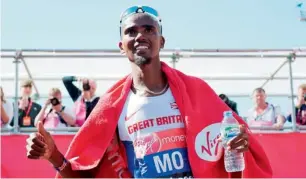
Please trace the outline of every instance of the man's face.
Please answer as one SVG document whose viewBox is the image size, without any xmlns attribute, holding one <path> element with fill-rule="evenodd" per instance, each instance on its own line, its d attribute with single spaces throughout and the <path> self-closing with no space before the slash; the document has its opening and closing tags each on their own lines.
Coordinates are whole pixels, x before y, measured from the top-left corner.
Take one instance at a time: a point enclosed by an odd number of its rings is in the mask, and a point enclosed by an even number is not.
<svg viewBox="0 0 306 179">
<path fill-rule="evenodd" d="M 139 13 L 132 15 L 126 19 L 122 23 L 122 37 L 119 46 L 122 52 L 126 54 L 130 61 L 136 63 L 137 65 L 141 65 L 150 64 L 152 60 L 158 59 L 160 49 L 164 47 L 165 40 L 160 33 L 160 29 L 158 22 L 154 18 L 147 14 L 143 13 Z"/>
<path fill-rule="evenodd" d="M 253 95 L 253 99 L 256 105 L 257 104 L 258 106 L 258 104 L 262 104 L 266 102 L 266 94 L 262 91 L 255 91 Z"/>
<path fill-rule="evenodd" d="M 299 99 L 303 100 L 304 98 L 305 93 L 306 95 L 306 89 L 304 89 L 300 88 L 298 91 L 298 99 Z"/>
<path fill-rule="evenodd" d="M 49 95 L 49 99 L 57 98 L 60 102 L 62 99 L 62 97 L 60 93 L 50 93 Z"/>
<path fill-rule="evenodd" d="M 22 96 L 31 96 L 32 92 L 32 87 L 30 86 L 25 86 L 21 87 L 21 92 Z"/>
</svg>

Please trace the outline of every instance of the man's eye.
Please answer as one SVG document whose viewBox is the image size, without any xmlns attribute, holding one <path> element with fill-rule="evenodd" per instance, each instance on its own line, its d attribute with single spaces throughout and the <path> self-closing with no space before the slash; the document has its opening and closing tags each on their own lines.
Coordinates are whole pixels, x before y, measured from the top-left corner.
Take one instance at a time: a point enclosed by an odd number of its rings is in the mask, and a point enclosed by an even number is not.
<svg viewBox="0 0 306 179">
<path fill-rule="evenodd" d="M 137 32 L 133 29 L 129 29 L 128 31 L 127 29 L 127 34 L 135 34 Z"/>
<path fill-rule="evenodd" d="M 153 29 L 151 28 L 147 28 L 146 27 L 145 32 L 150 33 L 154 32 L 153 31 Z"/>
</svg>

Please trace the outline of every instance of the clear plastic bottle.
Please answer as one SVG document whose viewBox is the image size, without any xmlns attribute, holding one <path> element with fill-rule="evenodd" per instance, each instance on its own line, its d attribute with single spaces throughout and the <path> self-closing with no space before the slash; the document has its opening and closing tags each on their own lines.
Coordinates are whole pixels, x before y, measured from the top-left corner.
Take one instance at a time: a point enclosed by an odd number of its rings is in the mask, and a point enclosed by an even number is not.
<svg viewBox="0 0 306 179">
<path fill-rule="evenodd" d="M 227 150 L 227 144 L 229 141 L 234 139 L 240 132 L 239 123 L 234 117 L 232 111 L 225 111 L 223 115 L 223 119 L 221 123 L 221 127 L 220 132 L 223 138 L 222 143 L 225 149 L 224 152 L 224 160 L 225 168 L 227 172 L 234 172 L 243 171 L 245 168 L 245 162 L 244 158 L 243 153 L 238 153 L 235 151 Z"/>
</svg>

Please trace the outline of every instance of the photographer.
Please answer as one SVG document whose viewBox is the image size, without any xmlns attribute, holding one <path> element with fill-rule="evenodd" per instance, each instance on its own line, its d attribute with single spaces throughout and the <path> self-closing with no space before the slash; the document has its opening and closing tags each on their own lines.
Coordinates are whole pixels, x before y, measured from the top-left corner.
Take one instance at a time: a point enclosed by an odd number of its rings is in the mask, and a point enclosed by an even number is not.
<svg viewBox="0 0 306 179">
<path fill-rule="evenodd" d="M 96 105 L 100 98 L 95 95 L 96 89 L 96 83 L 94 80 L 90 79 L 82 78 L 78 78 L 74 76 L 67 76 L 62 79 L 65 86 L 70 96 L 75 104 L 76 124 L 76 126 L 82 126 L 85 121 L 90 114 L 93 109 Z M 80 82 L 82 87 L 81 90 L 76 86 L 72 83 L 77 81 Z"/>
<path fill-rule="evenodd" d="M 75 115 L 73 111 L 67 107 L 62 105 L 61 102 L 62 98 L 61 91 L 57 88 L 52 88 L 49 93 L 49 97 L 46 101 L 43 107 L 35 119 L 35 125 L 37 125 L 38 121 L 42 121 L 45 128 L 49 128 L 64 127 L 71 126 L 75 125 Z"/>
<path fill-rule="evenodd" d="M 238 112 L 237 107 L 237 103 L 231 100 L 224 94 L 220 94 L 219 96 L 232 110 L 238 115 L 239 115 Z"/>
<path fill-rule="evenodd" d="M 306 125 L 306 84 L 301 84 L 298 89 L 297 102 L 295 109 L 296 119 L 296 123 L 300 125 Z M 287 116 L 287 120 L 290 122 L 292 122 L 292 116 L 291 114 Z"/>
<path fill-rule="evenodd" d="M 35 119 L 41 109 L 41 105 L 40 105 L 32 100 L 30 96 L 31 96 L 32 92 L 32 84 L 33 84 L 32 80 L 28 79 L 21 83 L 21 96 L 18 101 L 18 123 L 19 127 L 34 127 Z M 14 126 L 14 120 L 11 120 L 10 125 L 13 126 Z"/>
</svg>

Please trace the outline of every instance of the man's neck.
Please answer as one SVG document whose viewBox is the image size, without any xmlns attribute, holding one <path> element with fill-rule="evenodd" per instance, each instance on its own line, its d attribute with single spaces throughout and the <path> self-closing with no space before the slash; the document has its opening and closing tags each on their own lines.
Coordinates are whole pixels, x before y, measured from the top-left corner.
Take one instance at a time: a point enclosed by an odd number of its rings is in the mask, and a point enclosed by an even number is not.
<svg viewBox="0 0 306 179">
<path fill-rule="evenodd" d="M 165 86 L 166 84 L 166 80 L 163 76 L 163 74 L 161 68 L 161 63 L 159 62 L 153 62 L 150 64 L 148 64 L 142 67 L 135 65 L 137 64 L 132 63 L 132 69 L 133 85 L 137 88 L 146 89 L 146 88 L 152 91 L 157 92 L 161 91 Z"/>
<path fill-rule="evenodd" d="M 267 103 L 261 103 L 259 104 L 258 104 L 256 108 L 259 109 L 266 109 L 268 105 Z"/>
</svg>

